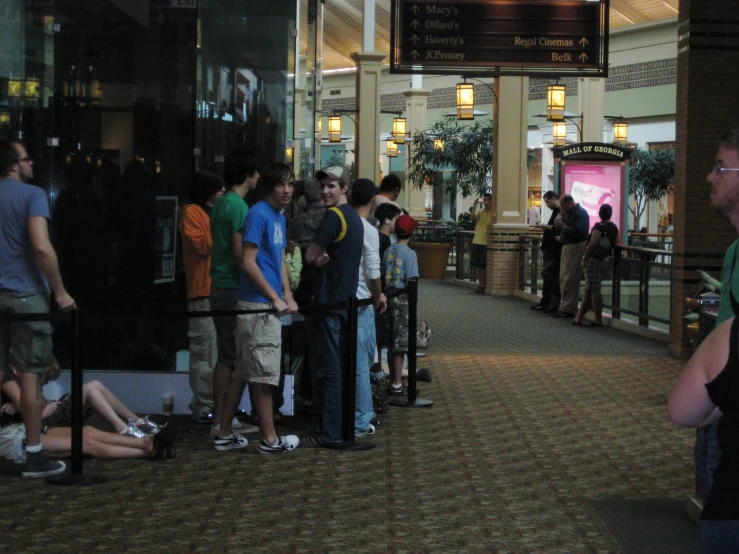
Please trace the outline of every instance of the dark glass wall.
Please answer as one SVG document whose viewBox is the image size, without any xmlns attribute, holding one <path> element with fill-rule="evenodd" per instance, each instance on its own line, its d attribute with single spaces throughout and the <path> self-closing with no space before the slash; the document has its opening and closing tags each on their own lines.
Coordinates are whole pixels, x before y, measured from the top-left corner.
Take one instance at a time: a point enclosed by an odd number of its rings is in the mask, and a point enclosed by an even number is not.
<svg viewBox="0 0 739 554">
<path fill-rule="evenodd" d="M 48 192 L 52 213 L 52 239 L 58 253 L 65 284 L 83 311 L 134 315 L 185 309 L 185 289 L 176 226 L 177 209 L 184 203 L 194 169 L 222 170 L 223 157 L 235 146 L 246 146 L 262 165 L 284 160 L 287 120 L 288 73 L 294 73 L 289 29 L 294 27 L 296 0 L 201 0 L 197 3 L 187 0 L 0 0 L 0 136 L 23 141 L 34 161 L 34 183 Z M 87 367 L 108 368 L 173 369 L 176 350 L 187 349 L 186 320 L 168 321 L 149 318 L 85 326 L 84 362 Z M 63 324 L 56 331 L 57 353 L 64 363 L 69 330 Z"/>
</svg>

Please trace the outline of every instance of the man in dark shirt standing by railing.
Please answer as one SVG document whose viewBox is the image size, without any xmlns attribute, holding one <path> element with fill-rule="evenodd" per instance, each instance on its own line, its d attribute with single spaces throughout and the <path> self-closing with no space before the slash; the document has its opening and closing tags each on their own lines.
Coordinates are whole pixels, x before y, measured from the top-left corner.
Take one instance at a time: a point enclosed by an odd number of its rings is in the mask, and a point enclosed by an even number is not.
<svg viewBox="0 0 739 554">
<path fill-rule="evenodd" d="M 552 213 L 547 225 L 541 224 L 537 226 L 545 231 L 542 238 L 541 248 L 543 255 L 543 267 L 541 272 L 543 281 L 541 302 L 537 305 L 531 307 L 534 310 L 550 314 L 558 311 L 561 298 L 559 282 L 561 253 L 562 244 L 555 240 L 555 231 L 554 224 L 557 220 L 560 213 L 559 199 L 554 191 L 549 190 L 544 194 L 543 200 Z"/>
<path fill-rule="evenodd" d="M 555 221 L 554 227 L 560 234 L 554 239 L 562 244 L 562 250 L 560 264 L 560 281 L 561 299 L 559 310 L 553 313 L 552 317 L 565 318 L 572 318 L 577 311 L 582 268 L 581 264 L 584 254 L 589 231 L 589 216 L 586 210 L 576 203 L 571 195 L 565 194 L 560 197 L 560 205 L 563 216 L 561 220 Z"/>
</svg>

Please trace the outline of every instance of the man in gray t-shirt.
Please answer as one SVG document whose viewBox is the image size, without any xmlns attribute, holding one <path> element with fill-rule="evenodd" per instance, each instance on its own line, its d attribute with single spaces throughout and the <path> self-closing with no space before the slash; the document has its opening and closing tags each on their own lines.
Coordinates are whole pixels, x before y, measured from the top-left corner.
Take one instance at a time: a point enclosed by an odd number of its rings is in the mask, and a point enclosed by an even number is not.
<svg viewBox="0 0 739 554">
<path fill-rule="evenodd" d="M 75 302 L 64 288 L 55 251 L 50 242 L 48 232 L 49 208 L 45 194 L 40 188 L 23 183 L 33 177 L 33 163 L 23 145 L 0 139 L 0 313 L 48 313 L 51 291 L 60 310 L 75 310 Z M 44 404 L 40 393 L 40 375 L 47 373 L 53 360 L 50 321 L 37 321 L 14 323 L 0 320 L 0 369 L 7 368 L 11 360 L 18 373 L 18 379 L 21 390 L 21 411 L 26 428 L 27 460 L 22 472 L 23 477 L 40 477 L 62 473 L 65 468 L 65 463 L 49 460 L 41 444 L 41 417 Z"/>
</svg>

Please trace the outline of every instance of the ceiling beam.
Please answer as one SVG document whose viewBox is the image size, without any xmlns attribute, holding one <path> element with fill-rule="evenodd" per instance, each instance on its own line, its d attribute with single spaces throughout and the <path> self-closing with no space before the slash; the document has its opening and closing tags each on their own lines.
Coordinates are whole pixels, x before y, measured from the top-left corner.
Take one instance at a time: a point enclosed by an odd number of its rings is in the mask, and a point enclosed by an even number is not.
<svg viewBox="0 0 739 554">
<path fill-rule="evenodd" d="M 361 51 L 362 49 L 363 40 L 362 33 L 353 28 L 327 9 L 324 13 L 324 22 L 330 23 L 339 33 L 344 35 L 351 40 L 357 43 L 357 51 Z M 325 27 L 324 26 L 324 41 L 327 34 Z"/>
<path fill-rule="evenodd" d="M 661 0 L 663 4 L 673 11 L 674 11 L 675 14 L 679 14 L 678 4 L 678 0 Z"/>
<path fill-rule="evenodd" d="M 389 0 L 375 0 L 377 5 L 391 15 L 392 11 L 391 5 Z"/>
<path fill-rule="evenodd" d="M 360 27 L 363 20 L 363 13 L 349 4 L 344 0 L 331 0 L 327 5 L 328 9 L 324 13 L 328 13 L 332 6 L 334 6 L 340 9 L 346 14 L 355 20 L 356 24 Z M 382 38 L 388 41 L 390 40 L 390 35 L 388 30 L 380 25 L 376 24 L 376 34 Z M 385 2 L 389 5 L 389 2 Z"/>
<path fill-rule="evenodd" d="M 337 54 L 346 59 L 351 67 L 356 67 L 356 62 L 351 59 L 351 52 L 347 48 L 343 46 L 337 41 L 330 36 L 324 33 L 324 43 L 333 49 Z"/>
<path fill-rule="evenodd" d="M 647 18 L 642 15 L 629 6 L 624 0 L 611 0 L 609 7 L 634 24 L 646 22 Z"/>
</svg>

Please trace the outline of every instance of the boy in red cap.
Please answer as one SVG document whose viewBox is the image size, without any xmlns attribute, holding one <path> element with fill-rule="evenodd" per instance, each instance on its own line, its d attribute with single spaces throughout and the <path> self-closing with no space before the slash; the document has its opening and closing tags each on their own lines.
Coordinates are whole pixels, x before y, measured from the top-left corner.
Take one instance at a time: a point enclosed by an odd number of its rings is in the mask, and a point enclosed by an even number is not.
<svg viewBox="0 0 739 554">
<path fill-rule="evenodd" d="M 388 347 L 388 360 L 392 382 L 388 389 L 388 395 L 393 396 L 407 396 L 408 392 L 407 387 L 402 384 L 402 372 L 404 361 L 404 355 L 408 352 L 409 329 L 408 321 L 409 315 L 409 307 L 407 294 L 389 298 L 385 321 L 386 343 Z M 408 281 L 419 277 L 416 253 L 408 246 L 418 225 L 415 219 L 408 215 L 402 215 L 395 221 L 395 232 L 398 239 L 396 244 L 392 245 L 384 254 L 383 263 L 385 278 L 385 292 L 388 296 L 395 291 L 407 288 Z"/>
</svg>

